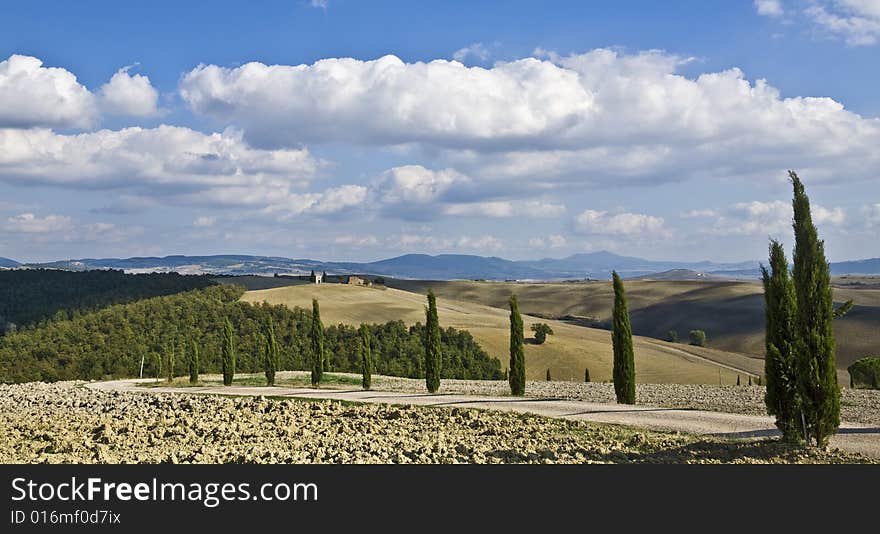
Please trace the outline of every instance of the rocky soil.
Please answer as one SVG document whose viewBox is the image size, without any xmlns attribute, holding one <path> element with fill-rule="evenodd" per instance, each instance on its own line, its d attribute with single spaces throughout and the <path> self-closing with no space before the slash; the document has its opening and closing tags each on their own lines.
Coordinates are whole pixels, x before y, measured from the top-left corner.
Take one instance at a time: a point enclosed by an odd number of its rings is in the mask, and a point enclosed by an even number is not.
<svg viewBox="0 0 880 534">
<path fill-rule="evenodd" d="M 0 463 L 112 462 L 279 463 L 592 463 L 724 463 L 867 462 L 863 457 L 834 452 L 805 451 L 769 441 L 729 441 L 672 433 L 662 433 L 509 413 L 451 408 L 426 408 L 380 405 L 355 405 L 326 401 L 277 400 L 258 397 L 225 397 L 206 395 L 106 392 L 83 388 L 81 383 L 68 382 L 52 384 L 33 383 L 0 386 Z M 601 391 L 606 385 L 584 385 L 584 391 Z M 446 381 L 443 388 L 453 388 L 453 381 Z M 536 382 L 531 393 L 541 394 Z"/>
</svg>

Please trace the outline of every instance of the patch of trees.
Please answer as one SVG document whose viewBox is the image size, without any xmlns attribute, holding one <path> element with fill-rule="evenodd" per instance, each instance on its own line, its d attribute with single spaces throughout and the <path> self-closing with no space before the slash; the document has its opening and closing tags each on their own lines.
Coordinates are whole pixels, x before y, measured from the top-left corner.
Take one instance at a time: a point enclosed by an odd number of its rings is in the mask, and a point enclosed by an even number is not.
<svg viewBox="0 0 880 534">
<path fill-rule="evenodd" d="M 214 284 L 207 276 L 188 276 L 172 273 L 126 274 L 120 270 L 97 270 L 80 272 L 40 269 L 0 270 L 0 335 L 14 326 L 19 328 L 50 319 L 69 319 L 86 312 L 93 311 L 110 305 L 132 302 L 143 299 L 205 288 Z"/>
<path fill-rule="evenodd" d="M 176 355 L 172 360 L 174 376 L 191 375 L 190 362 L 193 350 L 197 351 L 197 373 L 221 373 L 225 356 L 227 372 L 259 373 L 266 371 L 267 323 L 271 317 L 276 347 L 271 352 L 279 370 L 311 370 L 311 313 L 299 308 L 290 309 L 282 305 L 251 304 L 238 301 L 245 290 L 238 286 L 212 286 L 203 289 L 110 306 L 90 313 L 77 313 L 73 317 L 46 321 L 37 326 L 12 333 L 0 339 L 0 382 L 46 381 L 138 377 L 143 361 L 143 377 L 164 376 L 160 367 L 168 358 L 169 347 L 175 347 Z M 373 373 L 419 378 L 424 378 L 424 325 L 408 326 L 399 321 L 378 325 L 368 325 Z M 488 356 L 468 332 L 449 328 L 440 330 L 443 359 L 442 378 L 499 379 L 503 376 L 499 360 Z M 362 334 L 356 326 L 339 325 L 326 327 L 324 340 L 329 370 L 362 373 Z M 232 344 L 225 332 L 227 318 L 231 327 Z"/>
</svg>

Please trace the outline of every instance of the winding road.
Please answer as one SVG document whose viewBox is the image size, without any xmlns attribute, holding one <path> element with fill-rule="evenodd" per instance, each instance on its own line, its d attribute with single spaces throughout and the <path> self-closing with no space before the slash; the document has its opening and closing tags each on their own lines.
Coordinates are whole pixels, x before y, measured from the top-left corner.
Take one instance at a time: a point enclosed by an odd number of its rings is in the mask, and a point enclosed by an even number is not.
<svg viewBox="0 0 880 534">
<path fill-rule="evenodd" d="M 161 387 L 143 388 L 138 383 L 155 381 L 152 379 L 129 379 L 123 380 L 89 383 L 86 387 L 97 390 L 147 393 L 214 394 L 242 396 L 264 396 L 309 399 L 326 399 L 368 403 L 382 403 L 400 405 L 459 407 L 509 411 L 566 419 L 623 425 L 654 430 L 675 431 L 737 439 L 757 438 L 780 435 L 771 417 L 696 410 L 688 410 L 635 405 L 604 404 L 573 400 L 548 398 L 415 393 L 380 391 L 365 391 L 361 389 L 315 389 L 307 387 L 251 387 L 247 386 Z M 831 447 L 880 459 L 880 427 L 843 422 L 838 434 L 831 439 Z"/>
</svg>

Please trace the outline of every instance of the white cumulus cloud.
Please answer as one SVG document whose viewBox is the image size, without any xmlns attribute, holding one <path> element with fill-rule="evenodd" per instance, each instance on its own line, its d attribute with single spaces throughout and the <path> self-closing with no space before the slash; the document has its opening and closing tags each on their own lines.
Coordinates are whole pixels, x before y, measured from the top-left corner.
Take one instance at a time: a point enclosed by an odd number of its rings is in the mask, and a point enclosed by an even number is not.
<svg viewBox="0 0 880 534">
<path fill-rule="evenodd" d="M 158 91 L 152 86 L 148 77 L 140 74 L 130 75 L 130 67 L 124 67 L 116 72 L 109 82 L 102 86 L 99 92 L 101 107 L 105 112 L 112 114 L 146 117 L 155 116 L 161 113 L 158 104 Z"/>
<path fill-rule="evenodd" d="M 755 201 L 736 203 L 719 212 L 712 226 L 705 229 L 705 232 L 720 235 L 767 235 L 774 236 L 783 235 L 791 231 L 793 212 L 791 203 L 778 200 L 772 201 Z M 841 207 L 828 208 L 815 204 L 810 207 L 813 223 L 820 227 L 820 233 L 822 226 L 842 226 L 846 220 L 844 211 Z"/>
<path fill-rule="evenodd" d="M 604 235 L 649 235 L 662 236 L 667 234 L 663 218 L 637 213 L 610 213 L 606 211 L 587 209 L 574 218 L 574 231 L 585 234 Z"/>
<path fill-rule="evenodd" d="M 67 216 L 52 214 L 43 217 L 39 217 L 32 213 L 24 213 L 19 215 L 7 218 L 7 229 L 15 232 L 40 234 L 66 231 L 72 226 L 72 219 Z"/>
<path fill-rule="evenodd" d="M 880 2 L 873 0 L 828 0 L 819 2 L 814 2 L 805 9 L 805 14 L 816 24 L 831 34 L 843 38 L 847 44 L 854 46 L 865 46 L 876 45 L 880 40 Z"/>
<path fill-rule="evenodd" d="M 98 115 L 94 97 L 88 89 L 78 82 L 74 74 L 62 68 L 52 67 L 44 67 L 42 61 L 35 57 L 20 55 L 12 55 L 7 59 L 0 62 L 0 128 L 26 128 L 38 126 L 64 128 L 88 128 L 96 122 Z"/>
<path fill-rule="evenodd" d="M 532 184 L 555 185 L 570 183 L 655 183 L 707 177 L 762 179 L 781 173 L 797 160 L 803 173 L 815 178 L 860 180 L 870 177 L 869 169 L 880 167 L 880 120 L 862 118 L 829 97 L 784 97 L 765 80 L 749 81 L 738 67 L 688 78 L 676 71 L 692 59 L 654 50 L 631 54 L 608 49 L 598 49 L 565 57 L 547 52 L 544 59 L 526 58 L 482 68 L 444 60 L 407 63 L 392 55 L 369 61 L 334 57 L 297 66 L 251 63 L 233 68 L 204 64 L 182 76 L 180 94 L 194 112 L 243 129 L 245 138 L 259 146 L 333 142 L 388 146 L 411 145 L 439 151 L 454 168 L 479 181 L 529 177 Z"/>
<path fill-rule="evenodd" d="M 477 60 L 482 61 L 488 60 L 491 54 L 487 48 L 480 42 L 478 42 L 462 48 L 453 53 L 453 59 L 460 62 L 465 61 L 468 57 L 472 57 Z"/>
</svg>

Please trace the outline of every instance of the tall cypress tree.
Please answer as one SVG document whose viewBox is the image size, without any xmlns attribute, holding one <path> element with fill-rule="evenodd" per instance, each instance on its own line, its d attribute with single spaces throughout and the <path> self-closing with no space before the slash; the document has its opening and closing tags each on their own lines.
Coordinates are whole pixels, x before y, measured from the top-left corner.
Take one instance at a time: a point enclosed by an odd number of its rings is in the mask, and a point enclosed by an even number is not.
<svg viewBox="0 0 880 534">
<path fill-rule="evenodd" d="M 227 316 L 224 323 L 222 346 L 222 365 L 223 383 L 226 387 L 232 385 L 235 372 L 235 365 L 234 332 L 232 324 Z"/>
<path fill-rule="evenodd" d="M 425 362 L 426 384 L 427 388 L 430 393 L 434 393 L 439 390 L 440 384 L 440 377 L 442 366 L 441 341 L 441 337 L 438 314 L 436 304 L 436 298 L 432 290 L 427 293 L 428 305 L 426 309 L 425 346 Z"/>
<path fill-rule="evenodd" d="M 815 441 L 816 445 L 823 448 L 827 446 L 828 438 L 839 429 L 840 396 L 835 364 L 835 342 L 832 325 L 834 314 L 829 268 L 824 251 L 824 242 L 818 239 L 817 230 L 811 219 L 809 199 L 800 180 L 795 172 L 789 170 L 794 192 L 793 200 L 795 245 L 793 261 L 793 274 L 796 303 L 795 327 L 797 332 L 799 368 L 803 405 L 803 409 L 807 438 Z"/>
<path fill-rule="evenodd" d="M 279 353 L 275 335 L 273 321 L 271 316 L 268 316 L 266 324 L 266 344 L 264 352 L 264 369 L 267 382 L 267 386 L 274 386 L 275 382 L 275 375 L 278 365 Z"/>
<path fill-rule="evenodd" d="M 769 253 L 770 271 L 761 266 L 764 291 L 766 324 L 765 339 L 765 376 L 767 380 L 765 395 L 765 402 L 769 415 L 776 415 L 776 425 L 782 433 L 785 440 L 791 442 L 798 442 L 802 436 L 800 397 L 798 378 L 797 356 L 795 350 L 797 344 L 794 325 L 796 309 L 794 287 L 789 274 L 789 266 L 782 246 L 777 240 L 771 240 Z"/>
<path fill-rule="evenodd" d="M 174 374 L 174 370 L 175 348 L 174 342 L 171 342 L 167 348 L 166 357 L 166 381 L 170 383 L 173 381 Z"/>
<path fill-rule="evenodd" d="M 364 390 L 369 390 L 371 387 L 371 378 L 373 366 L 371 347 L 371 338 L 369 329 L 366 324 L 361 324 L 360 329 L 360 351 L 362 362 L 362 386 Z"/>
<path fill-rule="evenodd" d="M 524 335 L 522 318 L 518 309 L 518 304 L 516 296 L 512 295 L 509 300 L 510 312 L 510 352 L 509 373 L 508 378 L 512 395 L 521 396 L 525 394 Z"/>
<path fill-rule="evenodd" d="M 199 374 L 199 348 L 195 340 L 190 340 L 190 349 L 188 363 L 189 379 L 190 383 L 194 384 L 198 382 Z"/>
<path fill-rule="evenodd" d="M 313 305 L 310 336 L 312 357 L 311 384 L 316 387 L 321 381 L 324 369 L 324 329 L 321 321 L 318 300 L 313 298 Z"/>
<path fill-rule="evenodd" d="M 635 378 L 633 345 L 630 321 L 623 284 L 618 274 L 613 270 L 613 282 L 614 296 L 612 342 L 613 346 L 613 381 L 618 404 L 635 404 Z"/>
</svg>

